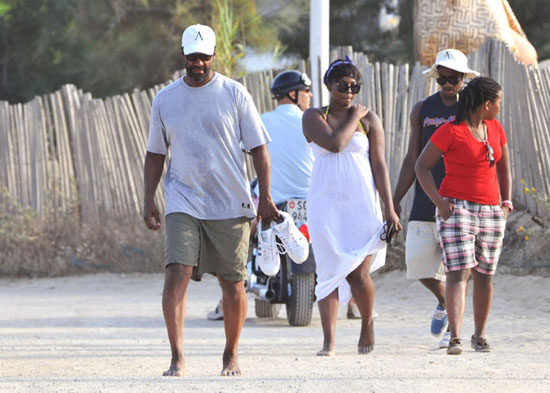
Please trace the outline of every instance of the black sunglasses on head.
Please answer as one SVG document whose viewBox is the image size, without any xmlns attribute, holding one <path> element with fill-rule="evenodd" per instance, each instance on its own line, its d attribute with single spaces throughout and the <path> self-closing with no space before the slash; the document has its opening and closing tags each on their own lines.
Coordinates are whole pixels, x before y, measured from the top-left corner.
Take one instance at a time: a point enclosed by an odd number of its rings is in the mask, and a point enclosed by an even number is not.
<svg viewBox="0 0 550 393">
<path fill-rule="evenodd" d="M 212 55 L 208 55 L 200 53 L 193 53 L 191 54 L 185 55 L 186 60 L 192 62 L 196 61 L 198 59 L 202 60 L 204 62 L 209 61 L 212 57 Z"/>
<path fill-rule="evenodd" d="M 348 84 L 344 82 L 340 81 L 335 83 L 336 87 L 339 92 L 345 93 L 349 91 L 350 89 L 353 94 L 357 94 L 360 90 L 362 85 L 356 84 Z"/>
<path fill-rule="evenodd" d="M 444 85 L 448 82 L 449 83 L 452 85 L 455 85 L 459 83 L 464 78 L 460 77 L 454 76 L 452 77 L 438 77 L 436 80 L 438 84 L 443 86 Z"/>
</svg>

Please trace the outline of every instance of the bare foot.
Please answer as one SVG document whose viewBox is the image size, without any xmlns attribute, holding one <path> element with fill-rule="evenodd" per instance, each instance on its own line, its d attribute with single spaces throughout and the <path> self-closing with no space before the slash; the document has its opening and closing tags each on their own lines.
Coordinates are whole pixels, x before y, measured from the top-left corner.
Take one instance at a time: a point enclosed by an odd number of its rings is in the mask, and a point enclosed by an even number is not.
<svg viewBox="0 0 550 393">
<path fill-rule="evenodd" d="M 185 360 L 181 358 L 181 361 L 175 360 L 173 359 L 169 369 L 163 372 L 163 376 L 184 376 L 185 374 Z"/>
<path fill-rule="evenodd" d="M 335 351 L 333 346 L 325 345 L 324 345 L 322 349 L 316 353 L 316 356 L 326 357 L 330 357 L 335 355 Z"/>
<path fill-rule="evenodd" d="M 222 376 L 241 376 L 242 374 L 241 370 L 238 363 L 238 355 L 233 353 L 224 351 L 223 358 L 223 368 L 220 374 Z"/>
<path fill-rule="evenodd" d="M 369 353 L 373 351 L 374 349 L 374 345 L 369 345 L 367 346 L 358 346 L 358 354 L 360 355 L 364 355 Z"/>
<path fill-rule="evenodd" d="M 369 323 L 362 322 L 361 332 L 358 344 L 358 354 L 367 354 L 372 351 L 373 351 L 375 342 L 374 337 L 374 325 L 372 319 Z"/>
</svg>

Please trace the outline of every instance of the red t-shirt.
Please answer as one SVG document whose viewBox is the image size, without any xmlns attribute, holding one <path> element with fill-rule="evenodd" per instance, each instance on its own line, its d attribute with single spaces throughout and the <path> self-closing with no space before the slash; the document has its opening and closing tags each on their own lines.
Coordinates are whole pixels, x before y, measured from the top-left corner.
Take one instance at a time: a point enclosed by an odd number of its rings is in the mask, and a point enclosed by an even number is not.
<svg viewBox="0 0 550 393">
<path fill-rule="evenodd" d="M 496 164 L 502 158 L 502 146 L 508 142 L 503 128 L 499 120 L 484 120 L 487 127 L 489 145 L 494 149 L 495 166 L 490 167 L 487 158 L 487 149 L 484 143 L 476 140 L 464 121 L 458 125 L 451 123 L 447 123 L 441 126 L 430 139 L 430 142 L 443 151 L 443 156 L 446 173 L 439 190 L 441 196 L 465 200 L 488 205 L 498 205 L 500 201 L 500 192 Z"/>
</svg>

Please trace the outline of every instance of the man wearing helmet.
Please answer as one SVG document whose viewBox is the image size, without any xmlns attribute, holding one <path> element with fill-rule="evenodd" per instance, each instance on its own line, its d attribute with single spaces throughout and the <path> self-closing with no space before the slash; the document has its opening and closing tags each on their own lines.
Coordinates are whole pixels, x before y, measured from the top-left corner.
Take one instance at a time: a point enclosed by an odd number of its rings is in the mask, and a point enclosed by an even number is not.
<svg viewBox="0 0 550 393">
<path fill-rule="evenodd" d="M 271 87 L 271 91 L 278 104 L 275 110 L 262 114 L 261 118 L 272 140 L 268 145 L 271 161 L 271 190 L 273 201 L 276 205 L 286 202 L 289 198 L 306 198 L 309 189 L 311 173 L 313 165 L 313 154 L 302 132 L 302 113 L 309 108 L 312 95 L 310 91 L 311 81 L 306 74 L 295 71 L 285 71 L 276 76 Z"/>
<path fill-rule="evenodd" d="M 310 91 L 311 81 L 307 74 L 292 70 L 279 73 L 274 79 L 271 87 L 271 91 L 278 104 L 275 110 L 262 114 L 261 118 L 272 140 L 268 145 L 271 161 L 271 194 L 273 202 L 278 206 L 292 198 L 306 199 L 309 188 L 313 162 L 313 153 L 302 132 L 302 113 L 309 108 L 312 95 Z M 207 317 L 211 320 L 223 320 L 223 310 L 221 299 L 214 311 L 208 313 Z M 255 194 L 259 193 L 256 185 Z M 254 226 L 250 234 L 254 233 Z"/>
</svg>

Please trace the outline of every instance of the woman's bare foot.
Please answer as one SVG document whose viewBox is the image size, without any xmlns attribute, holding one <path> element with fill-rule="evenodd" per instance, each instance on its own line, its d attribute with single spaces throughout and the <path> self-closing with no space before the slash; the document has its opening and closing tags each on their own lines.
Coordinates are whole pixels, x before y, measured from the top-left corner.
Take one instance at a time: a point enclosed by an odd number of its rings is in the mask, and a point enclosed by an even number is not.
<svg viewBox="0 0 550 393">
<path fill-rule="evenodd" d="M 361 332 L 358 344 L 358 354 L 367 354 L 373 351 L 375 342 L 374 341 L 374 326 L 372 318 L 369 323 L 362 322 Z"/>
<path fill-rule="evenodd" d="M 242 374 L 241 370 L 238 363 L 238 358 L 237 354 L 230 352 L 224 351 L 223 358 L 223 368 L 220 374 L 222 376 L 241 376 Z"/>
<path fill-rule="evenodd" d="M 369 353 L 373 351 L 374 349 L 374 345 L 369 345 L 367 346 L 358 346 L 358 354 L 360 355 L 364 355 Z"/>
<path fill-rule="evenodd" d="M 182 358 L 183 359 L 179 360 L 172 359 L 172 361 L 169 369 L 163 372 L 163 376 L 184 376 L 185 374 L 185 360 Z"/>
<path fill-rule="evenodd" d="M 330 345 L 324 344 L 322 349 L 316 353 L 316 356 L 330 357 L 335 355 L 334 345 Z"/>
</svg>

